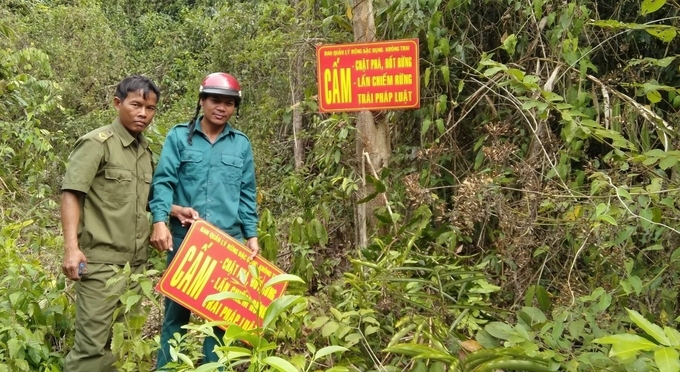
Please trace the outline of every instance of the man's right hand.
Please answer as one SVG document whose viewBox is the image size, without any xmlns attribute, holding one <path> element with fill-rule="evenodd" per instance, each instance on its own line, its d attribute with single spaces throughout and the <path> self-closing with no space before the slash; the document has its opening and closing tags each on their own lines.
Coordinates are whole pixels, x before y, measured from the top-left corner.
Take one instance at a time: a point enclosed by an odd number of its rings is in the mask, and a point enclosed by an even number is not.
<svg viewBox="0 0 680 372">
<path fill-rule="evenodd" d="M 172 242 L 172 236 L 168 227 L 164 222 L 158 222 L 153 225 L 153 231 L 150 238 L 150 242 L 152 246 L 161 251 L 167 251 L 165 250 L 173 251 Z"/>
<path fill-rule="evenodd" d="M 73 249 L 67 249 L 64 256 L 64 260 L 62 266 L 62 270 L 65 275 L 70 279 L 76 281 L 80 281 L 80 276 L 78 272 L 78 268 L 81 263 L 87 264 L 87 259 L 81 250 L 77 248 Z"/>
</svg>

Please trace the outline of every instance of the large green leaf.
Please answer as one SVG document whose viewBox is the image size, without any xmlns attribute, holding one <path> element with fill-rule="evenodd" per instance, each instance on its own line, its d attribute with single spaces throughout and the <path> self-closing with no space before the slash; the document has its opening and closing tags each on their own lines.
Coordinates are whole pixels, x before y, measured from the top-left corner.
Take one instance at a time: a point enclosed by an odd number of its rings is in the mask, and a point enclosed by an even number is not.
<svg viewBox="0 0 680 372">
<path fill-rule="evenodd" d="M 680 332 L 676 329 L 668 327 L 664 327 L 664 330 L 670 342 L 671 347 L 672 346 L 680 346 Z"/>
<path fill-rule="evenodd" d="M 651 104 L 655 104 L 661 101 L 662 100 L 662 96 L 661 95 L 658 91 L 654 90 L 647 92 L 646 95 Z"/>
<path fill-rule="evenodd" d="M 627 359 L 633 357 L 642 351 L 649 351 L 658 348 L 658 345 L 640 336 L 632 334 L 619 334 L 615 335 L 607 336 L 593 340 L 594 343 L 609 344 L 613 345 L 608 356 L 613 357 L 618 357 L 622 359 Z"/>
<path fill-rule="evenodd" d="M 241 300 L 251 304 L 253 304 L 253 300 L 249 297 L 239 293 L 231 292 L 222 292 L 207 296 L 205 300 L 204 299 L 204 304 L 210 301 L 234 300 Z"/>
<path fill-rule="evenodd" d="M 217 369 L 224 366 L 220 363 L 218 362 L 214 362 L 212 363 L 204 364 L 193 371 L 196 372 L 209 372 L 219 370 Z"/>
<path fill-rule="evenodd" d="M 653 28 L 645 28 L 645 31 L 664 42 L 668 43 L 672 41 L 677 35 L 677 30 L 674 28 L 664 28 L 657 27 Z"/>
<path fill-rule="evenodd" d="M 659 368 L 659 372 L 680 372 L 680 356 L 678 353 L 678 351 L 673 348 L 669 347 L 665 347 L 658 350 L 654 353 L 654 358 L 658 368 Z"/>
<path fill-rule="evenodd" d="M 263 359 L 262 362 L 276 369 L 281 372 L 300 372 L 291 363 L 279 357 L 270 356 Z"/>
<path fill-rule="evenodd" d="M 492 322 L 487 324 L 484 329 L 491 335 L 499 339 L 507 340 L 511 337 L 517 333 L 511 326 L 505 323 L 499 322 Z"/>
<path fill-rule="evenodd" d="M 649 335 L 653 337 L 656 341 L 663 345 L 667 346 L 671 345 L 670 341 L 661 327 L 657 325 L 652 323 L 642 316 L 641 314 L 634 310 L 626 309 L 632 321 L 642 329 Z"/>
<path fill-rule="evenodd" d="M 285 295 L 273 301 L 267 308 L 264 315 L 263 321 L 262 328 L 266 329 L 285 311 L 289 308 L 305 300 L 301 296 L 289 295 Z"/>
<path fill-rule="evenodd" d="M 664 5 L 666 4 L 666 0 L 643 0 L 640 11 L 641 15 L 646 15 L 654 12 L 658 10 Z"/>
<path fill-rule="evenodd" d="M 297 282 L 304 283 L 304 280 L 303 280 L 299 277 L 295 275 L 289 274 L 280 274 L 273 277 L 267 281 L 264 285 L 262 289 L 266 289 L 267 288 L 275 285 L 282 282 Z"/>
<path fill-rule="evenodd" d="M 317 351 L 314 356 L 312 360 L 317 360 L 331 354 L 337 352 L 345 351 L 350 350 L 344 347 L 335 345 L 331 345 L 323 348 Z"/>
</svg>

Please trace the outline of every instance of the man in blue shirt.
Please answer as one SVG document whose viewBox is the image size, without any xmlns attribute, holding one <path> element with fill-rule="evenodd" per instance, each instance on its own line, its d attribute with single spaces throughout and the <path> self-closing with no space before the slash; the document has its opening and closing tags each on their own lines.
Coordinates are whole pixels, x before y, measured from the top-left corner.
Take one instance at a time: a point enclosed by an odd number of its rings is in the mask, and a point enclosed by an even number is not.
<svg viewBox="0 0 680 372">
<path fill-rule="evenodd" d="M 152 195 L 149 205 L 153 218 L 153 231 L 150 243 L 158 249 L 168 251 L 168 266 L 174 257 L 174 249 L 179 247 L 188 230 L 188 226 L 199 217 L 208 221 L 238 240 L 246 239 L 246 246 L 252 250 L 251 260 L 259 251 L 257 236 L 256 189 L 253 151 L 248 137 L 227 122 L 238 109 L 241 99 L 241 90 L 238 82 L 233 76 L 223 73 L 214 73 L 205 77 L 199 90 L 199 100 L 193 120 L 173 127 L 167 135 L 152 182 Z M 166 297 L 164 319 L 161 330 L 161 349 L 158 354 L 157 366 L 159 370 L 170 361 L 169 342 L 174 333 L 184 334 L 186 330 L 180 328 L 189 322 L 191 311 Z M 219 344 L 213 337 L 206 337 L 203 345 L 204 363 L 215 362 L 219 359 L 213 349 Z M 221 339 L 225 331 L 215 327 L 215 334 Z M 201 107 L 204 115 L 199 118 Z"/>
</svg>

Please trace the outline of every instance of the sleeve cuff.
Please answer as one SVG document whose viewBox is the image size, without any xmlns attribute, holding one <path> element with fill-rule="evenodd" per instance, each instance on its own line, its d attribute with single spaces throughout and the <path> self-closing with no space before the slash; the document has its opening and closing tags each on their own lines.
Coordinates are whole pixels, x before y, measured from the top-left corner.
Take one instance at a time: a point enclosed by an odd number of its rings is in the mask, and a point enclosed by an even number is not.
<svg viewBox="0 0 680 372">
<path fill-rule="evenodd" d="M 76 183 L 64 183 L 61 188 L 62 191 L 76 191 L 84 193 L 86 193 L 90 190 L 90 185 L 86 184 Z"/>
<path fill-rule="evenodd" d="M 245 229 L 244 232 L 244 237 L 247 239 L 249 239 L 253 237 L 257 237 L 257 230 L 255 229 Z"/>
<path fill-rule="evenodd" d="M 167 224 L 168 218 L 168 214 L 162 213 L 152 213 L 152 218 L 153 216 L 152 223 L 154 224 L 158 222 L 166 222 Z"/>
</svg>

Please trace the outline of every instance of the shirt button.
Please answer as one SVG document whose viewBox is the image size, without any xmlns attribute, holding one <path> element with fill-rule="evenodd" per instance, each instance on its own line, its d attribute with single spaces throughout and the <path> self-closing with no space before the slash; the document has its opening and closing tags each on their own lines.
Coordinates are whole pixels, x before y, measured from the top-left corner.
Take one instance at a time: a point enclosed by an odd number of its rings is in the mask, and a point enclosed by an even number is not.
<svg viewBox="0 0 680 372">
<path fill-rule="evenodd" d="M 211 215 L 209 211 L 206 215 L 208 217 Z"/>
<path fill-rule="evenodd" d="M 208 185 L 211 185 L 213 183 L 210 181 L 208 181 Z"/>
<path fill-rule="evenodd" d="M 208 198 L 207 201 L 209 202 L 213 199 L 210 198 Z"/>
</svg>

